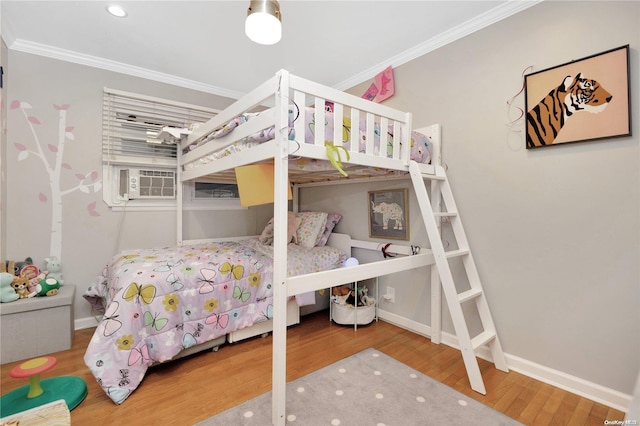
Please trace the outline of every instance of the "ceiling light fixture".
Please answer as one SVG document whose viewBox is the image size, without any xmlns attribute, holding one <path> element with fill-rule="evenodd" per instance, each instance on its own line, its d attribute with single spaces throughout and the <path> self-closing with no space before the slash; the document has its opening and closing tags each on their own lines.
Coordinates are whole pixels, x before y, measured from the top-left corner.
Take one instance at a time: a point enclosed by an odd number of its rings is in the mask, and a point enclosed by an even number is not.
<svg viewBox="0 0 640 426">
<path fill-rule="evenodd" d="M 117 5 L 111 5 L 106 8 L 106 9 L 111 15 L 122 18 L 127 16 L 127 12 L 121 7 Z"/>
<path fill-rule="evenodd" d="M 245 33 L 249 39 L 257 43 L 265 45 L 273 45 L 280 41 L 282 33 L 281 17 L 279 4 L 277 0 L 251 0 L 247 13 L 247 17 L 245 23 Z"/>
</svg>

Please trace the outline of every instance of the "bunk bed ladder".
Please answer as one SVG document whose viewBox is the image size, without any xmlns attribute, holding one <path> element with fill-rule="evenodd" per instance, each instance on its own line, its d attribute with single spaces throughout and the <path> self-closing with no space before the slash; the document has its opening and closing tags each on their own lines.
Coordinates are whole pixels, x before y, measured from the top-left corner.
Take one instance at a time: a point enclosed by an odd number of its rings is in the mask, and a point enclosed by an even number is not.
<svg viewBox="0 0 640 426">
<path fill-rule="evenodd" d="M 436 174 L 424 174 L 416 162 L 410 160 L 409 169 L 419 206 L 421 211 L 447 303 L 472 389 L 482 394 L 486 393 L 475 350 L 486 344 L 490 349 L 494 364 L 497 369 L 507 372 L 508 368 L 496 331 L 489 308 L 455 203 L 444 169 L 440 166 L 436 166 Z M 455 285 L 449 262 L 453 257 L 461 257 L 471 289 L 458 293 Z M 483 329 L 477 336 L 471 338 L 462 305 L 474 301 Z M 449 218 L 457 245 L 455 250 L 445 251 L 444 245 L 436 217 L 445 217 Z M 436 184 L 432 186 L 432 190 L 439 190 L 446 212 L 434 212 L 426 189 L 425 178 Z"/>
</svg>

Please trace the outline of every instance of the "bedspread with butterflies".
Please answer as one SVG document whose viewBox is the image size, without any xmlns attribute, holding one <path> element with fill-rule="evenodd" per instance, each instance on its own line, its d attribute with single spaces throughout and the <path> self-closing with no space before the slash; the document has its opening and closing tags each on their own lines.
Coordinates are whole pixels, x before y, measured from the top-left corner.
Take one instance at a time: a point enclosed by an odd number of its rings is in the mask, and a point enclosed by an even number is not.
<svg viewBox="0 0 640 426">
<path fill-rule="evenodd" d="M 273 309 L 272 303 L 273 247 L 261 244 L 256 238 L 247 240 L 207 243 L 169 248 L 132 250 L 123 252 L 113 258 L 96 282 L 83 296 L 104 314 L 84 355 L 84 361 L 106 393 L 116 404 L 120 404 L 139 386 L 150 364 L 171 360 L 182 350 L 213 339 L 272 317 Z M 346 259 L 343 252 L 327 246 L 308 249 L 291 243 L 288 252 L 289 275 L 305 274 L 338 267 Z"/>
</svg>

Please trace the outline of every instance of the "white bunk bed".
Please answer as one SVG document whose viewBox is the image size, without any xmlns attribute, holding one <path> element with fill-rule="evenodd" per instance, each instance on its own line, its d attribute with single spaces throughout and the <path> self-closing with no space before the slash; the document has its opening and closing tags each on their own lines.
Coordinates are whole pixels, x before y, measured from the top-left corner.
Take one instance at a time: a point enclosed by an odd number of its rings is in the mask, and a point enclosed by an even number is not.
<svg viewBox="0 0 640 426">
<path fill-rule="evenodd" d="M 274 249 L 273 383 L 272 424 L 285 424 L 286 349 L 287 307 L 289 299 L 295 295 L 434 264 L 434 255 L 428 250 L 423 250 L 418 254 L 396 257 L 353 267 L 287 277 L 287 237 L 288 183 L 328 182 L 347 179 L 355 182 L 374 177 L 394 175 L 408 175 L 410 165 L 424 175 L 436 175 L 444 172 L 440 166 L 440 125 L 422 129 L 433 143 L 432 160 L 429 164 L 411 162 L 411 115 L 298 77 L 283 70 L 250 93 L 233 104 L 195 131 L 180 146 L 178 179 L 180 183 L 215 174 L 218 180 L 233 180 L 235 167 L 258 163 L 274 163 Z M 339 148 L 344 171 L 350 176 L 345 177 L 334 168 L 310 171 L 294 168 L 290 158 L 329 163 L 330 156 L 335 156 L 336 151 L 326 147 L 326 140 L 332 141 L 334 146 L 343 146 L 349 153 L 349 160 Z M 239 116 L 261 109 L 269 107 L 228 134 L 202 144 L 198 144 Z M 302 136 L 309 125 L 305 107 L 312 107 L 315 123 L 333 121 L 332 136 L 318 130 L 311 139 Z M 238 153 L 234 144 L 270 127 L 273 138 Z M 377 244 L 370 242 L 349 241 L 349 236 L 334 236 L 347 246 L 369 248 Z M 182 209 L 179 205 L 177 225 L 178 242 L 182 244 Z M 227 148 L 227 153 L 212 161 L 208 160 L 214 153 Z M 402 254 L 412 254 L 408 249 L 397 245 L 395 252 Z M 437 296 L 432 304 L 439 317 L 440 300 Z M 325 113 L 325 107 L 330 104 L 333 109 L 333 114 Z M 181 185 L 179 185 L 178 200 L 182 200 Z M 343 132 L 345 128 L 348 138 L 344 144 Z M 376 134 L 376 129 L 389 129 L 389 132 L 382 131 Z M 291 121 L 291 110 L 295 117 Z"/>
</svg>

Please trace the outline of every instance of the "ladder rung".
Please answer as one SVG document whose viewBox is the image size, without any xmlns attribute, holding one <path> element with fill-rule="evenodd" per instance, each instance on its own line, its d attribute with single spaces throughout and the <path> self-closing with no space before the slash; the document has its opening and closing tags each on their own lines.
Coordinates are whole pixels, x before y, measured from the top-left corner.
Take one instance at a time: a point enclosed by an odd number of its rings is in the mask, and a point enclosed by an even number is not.
<svg viewBox="0 0 640 426">
<path fill-rule="evenodd" d="M 454 212 L 434 212 L 434 216 L 437 217 L 456 217 L 458 213 Z"/>
<path fill-rule="evenodd" d="M 471 342 L 472 346 L 474 350 L 478 348 L 492 340 L 496 337 L 496 333 L 488 331 L 484 331 L 472 339 Z"/>
<path fill-rule="evenodd" d="M 442 176 L 434 174 L 425 174 L 423 173 L 422 175 L 423 179 L 437 180 L 442 181 L 446 180 L 446 176 Z"/>
<path fill-rule="evenodd" d="M 463 303 L 474 298 L 479 296 L 483 293 L 482 289 L 476 288 L 475 289 L 471 289 L 458 294 L 458 299 L 460 303 Z"/>
<path fill-rule="evenodd" d="M 448 258 L 452 258 L 464 256 L 469 254 L 469 250 L 467 249 L 459 249 L 457 250 L 453 250 L 445 252 L 445 256 Z"/>
</svg>

